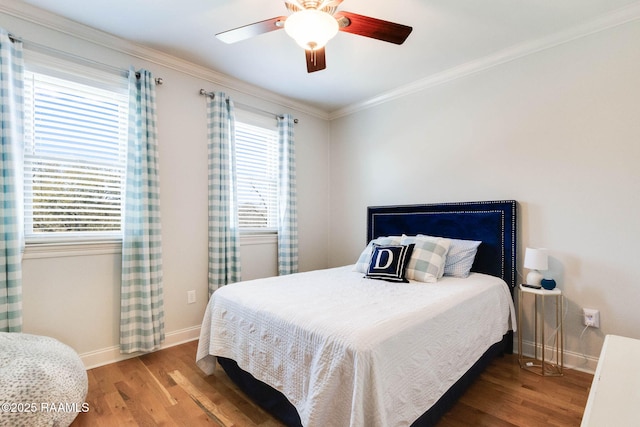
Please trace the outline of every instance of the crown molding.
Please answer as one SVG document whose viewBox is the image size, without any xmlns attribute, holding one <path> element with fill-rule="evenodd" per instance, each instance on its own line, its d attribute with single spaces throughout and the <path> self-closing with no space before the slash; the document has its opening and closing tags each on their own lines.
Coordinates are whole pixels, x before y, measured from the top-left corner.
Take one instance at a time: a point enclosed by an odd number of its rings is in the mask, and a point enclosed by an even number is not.
<svg viewBox="0 0 640 427">
<path fill-rule="evenodd" d="M 4 0 L 0 5 L 0 12 L 14 17 L 84 41 L 142 60 L 168 68 L 231 90 L 239 92 L 264 101 L 278 105 L 284 108 L 299 111 L 324 120 L 328 120 L 328 111 L 307 104 L 299 102 L 234 78 L 154 49 L 126 40 L 16 0 Z"/>
<path fill-rule="evenodd" d="M 0 5 L 0 12 L 111 50 L 174 70 L 228 89 L 232 90 L 290 109 L 305 113 L 324 120 L 332 120 L 345 116 L 461 78 L 477 73 L 538 52 L 556 47 L 566 43 L 640 19 L 640 0 L 589 22 L 533 41 L 516 45 L 495 53 L 426 77 L 360 102 L 329 112 L 305 103 L 299 102 L 226 75 L 172 56 L 160 51 L 131 42 L 16 0 L 5 0 Z"/>
<path fill-rule="evenodd" d="M 584 37 L 632 22 L 640 19 L 640 0 L 630 5 L 619 9 L 586 23 L 533 41 L 515 45 L 479 59 L 440 72 L 355 104 L 329 112 L 329 121 L 345 116 L 400 98 L 458 79 L 483 71 L 517 59 L 559 46 Z"/>
</svg>

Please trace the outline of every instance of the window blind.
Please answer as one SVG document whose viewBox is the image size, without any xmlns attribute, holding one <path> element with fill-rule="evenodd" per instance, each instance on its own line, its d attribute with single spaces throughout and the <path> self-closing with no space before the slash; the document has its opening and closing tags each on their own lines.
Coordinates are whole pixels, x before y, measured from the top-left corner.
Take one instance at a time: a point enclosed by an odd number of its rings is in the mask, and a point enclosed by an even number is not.
<svg viewBox="0 0 640 427">
<path fill-rule="evenodd" d="M 235 132 L 236 141 L 237 187 L 239 226 L 241 230 L 273 231 L 277 229 L 278 172 L 278 143 L 276 130 L 252 125 L 236 121 Z"/>
<path fill-rule="evenodd" d="M 121 91 L 112 91 L 34 72 L 27 72 L 25 86 L 25 151 L 24 155 L 25 171 L 25 236 L 28 240 L 43 236 L 83 236 L 101 234 L 116 237 L 121 235 L 122 210 L 128 124 L 128 96 Z"/>
</svg>

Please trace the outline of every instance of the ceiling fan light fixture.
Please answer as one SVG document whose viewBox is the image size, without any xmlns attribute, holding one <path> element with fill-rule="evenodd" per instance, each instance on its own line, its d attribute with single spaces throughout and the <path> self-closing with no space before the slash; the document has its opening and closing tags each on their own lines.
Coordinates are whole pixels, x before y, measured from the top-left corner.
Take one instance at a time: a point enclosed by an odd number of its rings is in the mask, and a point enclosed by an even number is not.
<svg viewBox="0 0 640 427">
<path fill-rule="evenodd" d="M 316 50 L 325 46 L 329 40 L 333 38 L 339 30 L 339 26 L 337 20 L 331 15 L 325 12 L 313 9 L 306 9 L 294 13 L 287 18 L 284 25 L 286 33 L 296 41 L 298 45 L 307 50 Z"/>
</svg>

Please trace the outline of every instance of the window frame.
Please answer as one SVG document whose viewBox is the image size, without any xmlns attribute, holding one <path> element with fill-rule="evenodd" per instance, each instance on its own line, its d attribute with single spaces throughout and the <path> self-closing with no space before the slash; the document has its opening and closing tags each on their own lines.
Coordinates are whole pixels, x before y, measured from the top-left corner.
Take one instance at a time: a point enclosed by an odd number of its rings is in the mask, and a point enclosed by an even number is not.
<svg viewBox="0 0 640 427">
<path fill-rule="evenodd" d="M 273 213 L 272 219 L 273 225 L 269 227 L 242 227 L 238 226 L 242 244 L 256 244 L 273 243 L 277 242 L 277 237 L 279 186 L 279 164 L 278 130 L 276 118 L 257 114 L 244 110 L 235 109 L 236 145 L 236 152 L 238 143 L 237 132 L 238 125 L 247 125 L 257 127 L 272 133 L 273 141 L 272 139 L 275 161 L 275 165 L 273 169 L 275 184 L 275 189 Z M 236 166 L 238 170 L 238 157 L 236 153 Z"/>
<path fill-rule="evenodd" d="M 106 71 L 47 55 L 40 52 L 25 51 L 25 80 L 33 73 L 42 75 L 48 78 L 61 79 L 73 85 L 82 85 L 110 92 L 118 99 L 118 105 L 126 110 L 120 114 L 121 129 L 124 133 L 120 139 L 120 150 L 124 150 L 120 182 L 120 230 L 107 232 L 94 231 L 88 232 L 60 232 L 39 234 L 27 229 L 32 221 L 27 204 L 30 190 L 28 179 L 28 167 L 26 161 L 23 170 L 23 175 L 25 190 L 24 215 L 25 258 L 35 258 L 103 254 L 108 253 L 112 254 L 121 252 L 122 235 L 123 231 L 122 223 L 124 216 L 127 137 L 126 133 L 128 128 L 128 81 L 126 72 Z M 25 98 L 25 139 L 28 131 L 26 103 L 30 101 Z"/>
</svg>

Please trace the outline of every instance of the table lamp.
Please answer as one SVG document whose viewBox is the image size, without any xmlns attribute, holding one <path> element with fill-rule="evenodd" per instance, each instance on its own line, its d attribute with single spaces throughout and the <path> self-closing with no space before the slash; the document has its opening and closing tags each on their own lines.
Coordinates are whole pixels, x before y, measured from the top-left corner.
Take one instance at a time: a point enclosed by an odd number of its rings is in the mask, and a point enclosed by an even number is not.
<svg viewBox="0 0 640 427">
<path fill-rule="evenodd" d="M 546 249 L 526 248 L 524 263 L 524 267 L 530 269 L 530 271 L 527 275 L 526 280 L 527 284 L 540 287 L 543 276 L 540 272 L 540 270 L 548 270 L 548 257 Z"/>
</svg>

